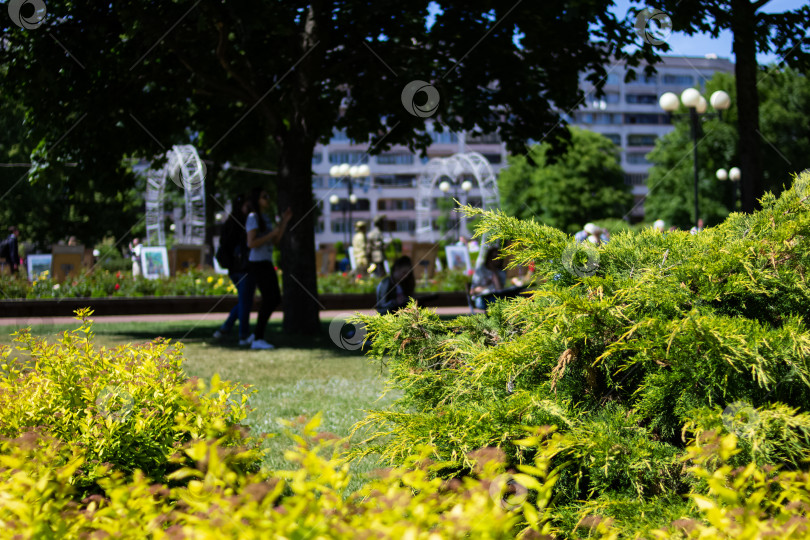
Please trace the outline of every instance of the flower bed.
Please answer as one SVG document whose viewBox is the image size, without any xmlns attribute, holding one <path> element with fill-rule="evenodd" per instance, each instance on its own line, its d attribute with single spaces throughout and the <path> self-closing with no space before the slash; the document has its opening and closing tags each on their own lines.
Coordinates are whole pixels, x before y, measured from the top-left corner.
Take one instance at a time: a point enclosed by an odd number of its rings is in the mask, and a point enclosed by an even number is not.
<svg viewBox="0 0 810 540">
<path fill-rule="evenodd" d="M 181 296 L 202 296 L 235 295 L 236 289 L 228 277 L 209 270 L 192 270 L 174 277 L 150 280 L 142 277 L 133 278 L 130 272 L 110 272 L 106 271 L 84 272 L 59 284 L 46 271 L 31 283 L 21 276 L 0 275 L 0 290 L 5 299 L 93 298 L 116 297 Z M 340 274 L 336 273 L 318 278 L 318 294 L 374 294 L 379 278 L 359 276 L 347 273 Z M 464 282 L 470 278 L 462 272 L 445 271 L 437 273 L 433 279 L 417 281 L 417 292 L 451 292 L 464 290 Z"/>
</svg>

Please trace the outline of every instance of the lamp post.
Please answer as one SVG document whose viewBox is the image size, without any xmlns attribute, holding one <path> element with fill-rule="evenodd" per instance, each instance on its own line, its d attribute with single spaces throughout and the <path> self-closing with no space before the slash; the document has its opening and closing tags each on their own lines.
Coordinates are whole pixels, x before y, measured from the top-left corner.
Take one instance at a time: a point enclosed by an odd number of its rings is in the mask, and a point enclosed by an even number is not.
<svg viewBox="0 0 810 540">
<path fill-rule="evenodd" d="M 357 203 L 357 197 L 353 192 L 354 177 L 360 179 L 370 176 L 370 170 L 368 166 L 364 164 L 352 166 L 346 163 L 338 165 L 331 166 L 329 173 L 332 178 L 340 178 L 347 184 L 348 194 L 348 204 L 343 207 L 345 225 L 347 238 L 351 238 L 351 224 L 352 220 L 351 211 L 351 207 Z M 329 199 L 331 204 L 336 205 L 339 201 L 339 197 L 334 193 Z M 348 222 L 346 222 L 346 214 L 347 210 L 346 206 L 348 206 Z"/>
<path fill-rule="evenodd" d="M 460 184 L 452 183 L 446 180 L 439 183 L 439 189 L 446 194 L 450 191 L 452 185 L 454 192 L 454 199 L 458 199 L 458 191 L 459 187 L 464 191 L 465 197 L 465 204 L 466 202 L 466 197 L 473 186 L 470 181 L 464 181 Z M 460 218 L 457 216 L 455 220 L 457 231 L 457 236 L 456 241 L 460 241 Z"/>
<path fill-rule="evenodd" d="M 660 107 L 671 114 L 679 108 L 679 102 L 688 108 L 691 126 L 691 135 L 693 143 L 694 180 L 695 225 L 697 229 L 699 217 L 698 182 L 698 136 L 701 116 L 705 117 L 714 116 L 714 113 L 707 113 L 707 101 L 696 88 L 688 88 L 681 93 L 680 100 L 676 94 L 670 92 L 664 93 L 659 100 Z M 711 94 L 710 101 L 711 105 L 717 112 L 717 116 L 730 107 L 730 97 L 726 92 L 719 90 Z"/>
<path fill-rule="evenodd" d="M 340 199 L 337 194 L 333 194 L 329 197 L 329 201 L 332 207 L 336 207 L 340 203 Z M 343 212 L 343 219 L 344 227 L 345 229 L 346 215 L 346 206 L 341 204 L 341 208 Z M 344 239 L 346 235 L 346 231 L 344 231 Z"/>
<path fill-rule="evenodd" d="M 723 168 L 716 170 L 716 177 L 721 181 L 729 180 L 733 183 L 732 188 L 732 211 L 736 211 L 736 201 L 737 185 L 741 178 L 741 170 L 737 167 L 733 167 L 727 171 Z"/>
</svg>

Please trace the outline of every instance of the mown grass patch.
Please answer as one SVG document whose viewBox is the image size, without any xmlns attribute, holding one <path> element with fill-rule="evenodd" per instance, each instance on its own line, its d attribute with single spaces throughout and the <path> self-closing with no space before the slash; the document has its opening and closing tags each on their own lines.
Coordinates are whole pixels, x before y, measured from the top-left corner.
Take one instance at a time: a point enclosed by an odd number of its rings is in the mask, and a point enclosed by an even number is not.
<svg viewBox="0 0 810 540">
<path fill-rule="evenodd" d="M 255 390 L 248 403 L 252 411 L 245 422 L 255 431 L 281 434 L 284 428 L 280 420 L 300 421 L 322 412 L 321 431 L 332 433 L 342 438 L 349 436 L 353 425 L 365 416 L 364 410 L 387 405 L 393 397 L 381 398 L 387 373 L 368 362 L 361 351 L 347 351 L 336 346 L 329 337 L 328 328 L 331 320 L 322 320 L 322 333 L 315 336 L 284 335 L 280 322 L 274 321 L 268 325 L 266 336 L 278 349 L 270 351 L 257 351 L 238 346 L 234 332 L 230 339 L 216 340 L 211 336 L 219 323 L 188 321 L 112 323 L 95 323 L 96 344 L 109 347 L 130 343 L 144 343 L 161 336 L 185 344 L 183 369 L 191 377 L 199 377 L 208 382 L 217 373 L 222 379 L 251 385 Z M 281 436 L 268 441 L 272 450 L 265 461 L 267 467 L 284 468 L 287 464 L 282 454 L 292 445 L 288 438 Z M 351 463 L 351 471 L 355 476 L 349 488 L 353 490 L 364 481 L 364 475 L 378 466 L 374 457 Z M 32 325 L 32 333 L 54 341 L 59 333 L 77 327 L 75 323 L 60 325 Z M 0 343 L 10 345 L 15 326 L 0 327 Z"/>
</svg>

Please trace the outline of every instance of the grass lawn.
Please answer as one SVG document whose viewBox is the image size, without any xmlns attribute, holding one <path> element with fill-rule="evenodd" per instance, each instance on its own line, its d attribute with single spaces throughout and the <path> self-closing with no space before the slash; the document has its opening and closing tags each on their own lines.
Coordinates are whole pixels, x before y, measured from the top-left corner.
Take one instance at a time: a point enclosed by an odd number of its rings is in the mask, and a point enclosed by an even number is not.
<svg viewBox="0 0 810 540">
<path fill-rule="evenodd" d="M 363 410 L 385 406 L 393 397 L 387 396 L 378 402 L 383 390 L 385 374 L 359 351 L 346 351 L 336 346 L 328 336 L 329 320 L 322 322 L 323 331 L 320 335 L 307 337 L 283 335 L 280 322 L 269 323 L 266 337 L 278 349 L 271 351 L 258 351 L 238 347 L 235 330 L 230 338 L 219 342 L 211 336 L 219 325 L 203 321 L 108 323 L 94 325 L 97 345 L 114 346 L 122 344 L 147 342 L 159 336 L 182 342 L 185 346 L 185 370 L 189 376 L 198 376 L 208 381 L 216 372 L 224 379 L 252 385 L 257 392 L 250 397 L 249 406 L 254 409 L 246 422 L 256 431 L 282 434 L 283 428 L 278 419 L 293 420 L 301 416 L 311 417 L 320 411 L 322 415 L 321 431 L 333 433 L 341 437 L 348 436 L 354 423 L 365 417 Z M 266 462 L 269 467 L 288 468 L 289 464 L 283 459 L 283 450 L 292 444 L 281 434 L 270 442 L 272 450 Z M 350 490 L 356 488 L 362 481 L 363 474 L 379 466 L 372 458 L 351 464 L 354 477 Z M 75 325 L 33 326 L 32 332 L 53 341 L 57 333 L 79 327 L 78 321 Z M 15 327 L 0 327 L 0 343 L 10 345 Z"/>
</svg>

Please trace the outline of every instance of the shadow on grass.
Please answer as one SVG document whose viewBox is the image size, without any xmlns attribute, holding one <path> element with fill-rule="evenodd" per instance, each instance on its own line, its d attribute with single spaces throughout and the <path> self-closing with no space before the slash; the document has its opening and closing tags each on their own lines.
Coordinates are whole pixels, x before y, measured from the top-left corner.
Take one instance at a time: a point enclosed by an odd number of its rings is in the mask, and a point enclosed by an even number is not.
<svg viewBox="0 0 810 540">
<path fill-rule="evenodd" d="M 94 333 L 120 342 L 132 341 L 137 343 L 148 342 L 160 337 L 182 342 L 187 344 L 196 343 L 223 349 L 246 349 L 238 345 L 237 328 L 233 330 L 230 335 L 218 340 L 213 337 L 213 332 L 220 327 L 221 322 L 199 321 L 137 322 L 125 323 L 96 321 L 93 328 Z M 344 356 L 354 356 L 361 355 L 368 350 L 368 344 L 362 350 L 351 345 L 357 341 L 353 335 L 353 327 L 343 327 L 349 344 L 341 346 L 339 337 L 330 336 L 330 326 L 333 319 L 323 319 L 320 324 L 320 330 L 317 334 L 309 335 L 285 333 L 279 320 L 269 321 L 264 338 L 278 348 L 302 350 L 327 351 Z M 31 326 L 32 335 L 52 338 L 65 331 L 74 330 L 81 324 L 77 321 L 69 324 L 36 324 Z M 0 343 L 10 343 L 12 333 L 22 328 L 18 326 L 0 326 Z M 457 315 L 441 315 L 441 320 L 453 320 Z"/>
</svg>

